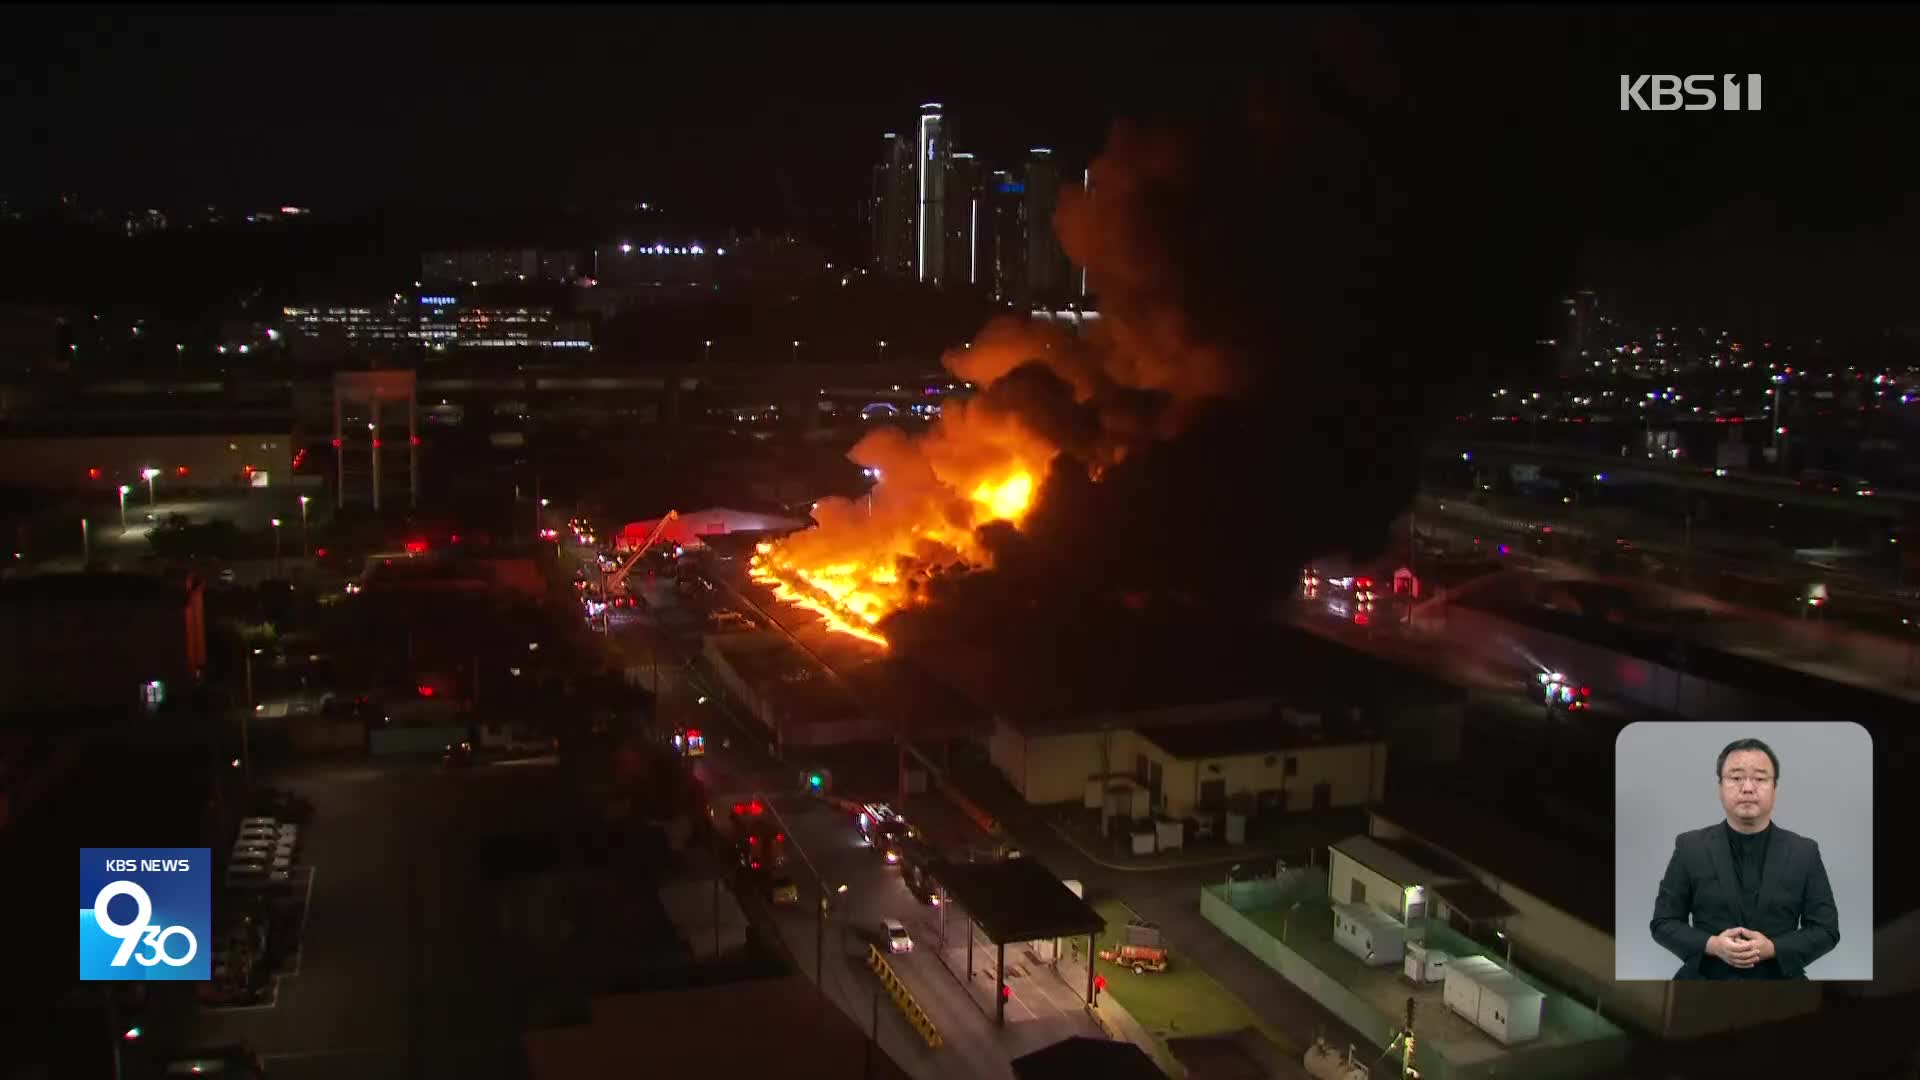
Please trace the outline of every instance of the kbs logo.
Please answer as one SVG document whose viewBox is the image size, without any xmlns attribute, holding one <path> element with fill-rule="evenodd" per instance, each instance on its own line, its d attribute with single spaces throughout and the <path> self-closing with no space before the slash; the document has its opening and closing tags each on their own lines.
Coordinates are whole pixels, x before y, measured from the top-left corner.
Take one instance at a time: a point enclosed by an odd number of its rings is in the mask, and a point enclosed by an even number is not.
<svg viewBox="0 0 1920 1080">
<path fill-rule="evenodd" d="M 86 981 L 208 981 L 211 977 L 211 862 L 209 849 L 94 848 L 80 850 L 80 979 Z"/>
<path fill-rule="evenodd" d="M 1625 111 L 1761 111 L 1762 76 L 1758 74 L 1738 75 L 1729 74 L 1724 76 L 1704 75 L 1620 75 L 1620 110 Z"/>
</svg>

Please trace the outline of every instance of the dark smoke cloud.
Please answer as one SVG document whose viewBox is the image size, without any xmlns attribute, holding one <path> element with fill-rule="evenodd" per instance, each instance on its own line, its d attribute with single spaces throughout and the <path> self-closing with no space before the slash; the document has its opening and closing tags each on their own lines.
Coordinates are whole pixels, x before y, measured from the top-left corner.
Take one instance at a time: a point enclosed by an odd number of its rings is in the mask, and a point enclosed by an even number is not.
<svg viewBox="0 0 1920 1080">
<path fill-rule="evenodd" d="M 997 571 L 968 579 L 956 601 L 1084 608 L 1124 594 L 1159 596 L 1213 609 L 1265 606 L 1305 560 L 1327 550 L 1380 551 L 1415 485 L 1422 444 L 1455 414 L 1456 390 L 1512 368 L 1546 332 L 1568 278 L 1544 253 L 1553 250 L 1551 197 L 1496 86 L 1421 62 L 1423 54 L 1360 23 L 1338 23 L 1313 36 L 1315 59 L 1258 85 L 1236 109 L 1211 115 L 1120 122 L 1092 167 L 1092 197 L 1065 191 L 1054 224 L 1066 252 L 1087 269 L 1103 315 L 1098 332 L 1080 341 L 1048 328 L 1001 322 L 948 361 L 957 374 L 986 386 L 980 406 L 1015 416 L 1062 447 L 1038 505 L 1020 528 L 990 535 Z"/>
</svg>

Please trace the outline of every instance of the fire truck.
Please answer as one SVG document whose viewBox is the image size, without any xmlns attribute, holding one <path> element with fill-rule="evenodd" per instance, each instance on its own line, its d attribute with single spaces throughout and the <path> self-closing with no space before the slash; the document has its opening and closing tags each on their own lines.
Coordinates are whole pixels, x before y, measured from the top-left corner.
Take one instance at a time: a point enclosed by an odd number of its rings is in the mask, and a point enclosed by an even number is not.
<svg viewBox="0 0 1920 1080">
<path fill-rule="evenodd" d="M 701 730 L 696 728 L 676 728 L 671 738 L 673 749 L 684 757 L 705 757 L 706 749 L 705 738 Z"/>
<path fill-rule="evenodd" d="M 1301 580 L 1301 598 L 1311 602 L 1323 602 L 1329 615 L 1344 621 L 1350 620 L 1354 625 L 1365 626 L 1373 620 L 1376 600 L 1380 596 L 1374 578 L 1363 575 L 1340 575 L 1322 574 L 1318 568 L 1310 566 L 1303 570 Z"/>
<path fill-rule="evenodd" d="M 733 804 L 731 816 L 737 854 L 741 867 L 753 872 L 768 873 L 785 865 L 787 840 L 764 803 L 754 800 Z"/>
<path fill-rule="evenodd" d="M 918 839 L 919 833 L 902 817 L 886 803 L 869 803 L 863 805 L 856 819 L 861 836 L 867 845 L 882 853 L 888 865 L 899 865 L 905 853 L 907 842 Z"/>
</svg>

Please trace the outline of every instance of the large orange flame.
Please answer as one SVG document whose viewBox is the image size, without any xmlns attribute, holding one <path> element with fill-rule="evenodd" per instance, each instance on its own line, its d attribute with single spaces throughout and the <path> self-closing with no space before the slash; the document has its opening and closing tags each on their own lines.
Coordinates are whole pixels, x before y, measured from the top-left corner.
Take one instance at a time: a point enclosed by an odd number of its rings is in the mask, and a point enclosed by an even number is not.
<svg viewBox="0 0 1920 1080">
<path fill-rule="evenodd" d="M 925 599 L 924 586 L 934 573 L 988 566 L 991 561 L 975 530 L 996 520 L 1018 527 L 1031 509 L 1057 448 L 1009 416 L 992 413 L 969 401 L 951 401 L 926 435 L 914 439 L 892 428 L 873 432 L 847 455 L 878 475 L 871 494 L 857 500 L 826 499 L 814 509 L 818 528 L 759 547 L 749 566 L 752 579 L 772 588 L 776 598 L 817 614 L 829 628 L 884 647 L 888 641 L 876 628 L 888 615 Z"/>
</svg>

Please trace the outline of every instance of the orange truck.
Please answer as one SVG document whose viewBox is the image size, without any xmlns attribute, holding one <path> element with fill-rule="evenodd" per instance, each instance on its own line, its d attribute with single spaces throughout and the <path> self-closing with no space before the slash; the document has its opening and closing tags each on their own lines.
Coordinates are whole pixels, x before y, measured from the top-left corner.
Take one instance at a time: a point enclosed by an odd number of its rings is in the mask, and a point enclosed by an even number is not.
<svg viewBox="0 0 1920 1080">
<path fill-rule="evenodd" d="M 1129 968 L 1136 974 L 1159 973 L 1167 971 L 1168 955 L 1164 948 L 1128 944 L 1101 951 L 1099 955 L 1101 959 L 1119 966 Z"/>
</svg>

